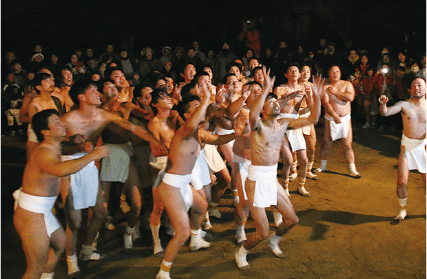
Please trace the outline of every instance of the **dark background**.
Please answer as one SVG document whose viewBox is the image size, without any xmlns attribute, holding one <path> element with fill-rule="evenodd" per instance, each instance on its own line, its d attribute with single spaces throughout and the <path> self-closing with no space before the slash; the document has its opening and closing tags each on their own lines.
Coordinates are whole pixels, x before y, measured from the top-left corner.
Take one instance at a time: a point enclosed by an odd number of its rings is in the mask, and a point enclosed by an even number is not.
<svg viewBox="0 0 427 279">
<path fill-rule="evenodd" d="M 2 0 L 2 55 L 8 50 L 14 50 L 20 60 L 29 59 L 34 45 L 38 44 L 42 45 L 44 54 L 55 52 L 60 54 L 60 63 L 68 60 L 74 50 L 79 49 L 83 50 L 90 46 L 94 47 L 96 57 L 102 54 L 107 43 L 113 43 L 116 54 L 122 46 L 129 46 L 133 37 L 134 51 L 139 53 L 144 46 L 151 46 L 157 52 L 154 56 L 161 57 L 161 47 L 166 45 L 187 47 L 193 40 L 199 40 L 201 50 L 207 53 L 208 49 L 219 50 L 222 40 L 227 39 L 234 46 L 239 46 L 236 37 L 241 30 L 243 21 L 252 20 L 258 23 L 262 45 L 276 47 L 278 38 L 285 39 L 289 47 L 295 52 L 299 42 L 306 46 L 317 46 L 321 38 L 334 41 L 339 51 L 343 49 L 345 41 L 351 39 L 357 47 L 374 51 L 378 54 L 382 47 L 388 45 L 395 51 L 405 46 L 405 36 L 407 36 L 411 52 L 425 52 L 426 16 L 426 0 L 390 1 L 320 0 L 256 1 L 209 1 L 205 0 L 193 1 L 154 1 L 150 0 L 136 1 L 123 0 L 119 1 L 59 1 L 48 0 L 38 1 L 16 0 Z M 309 19 L 303 37 L 295 35 L 301 26 L 301 18 Z M 269 27 L 266 23 L 266 18 L 277 25 L 273 28 Z M 286 29 L 283 24 L 284 16 L 288 19 Z"/>
</svg>

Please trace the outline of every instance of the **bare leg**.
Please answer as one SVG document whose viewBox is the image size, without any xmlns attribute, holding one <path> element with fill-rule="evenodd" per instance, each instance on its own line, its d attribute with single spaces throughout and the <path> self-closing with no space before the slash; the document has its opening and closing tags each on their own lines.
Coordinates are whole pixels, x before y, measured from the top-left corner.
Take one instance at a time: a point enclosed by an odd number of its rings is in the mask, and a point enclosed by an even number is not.
<svg viewBox="0 0 427 279">
<path fill-rule="evenodd" d="M 51 238 L 48 237 L 44 221 L 44 214 L 31 212 L 18 207 L 14 214 L 14 224 L 17 231 L 21 238 L 24 251 L 26 256 L 27 264 L 27 268 L 23 278 L 25 279 L 30 278 L 39 279 L 43 272 L 48 273 L 52 273 L 65 247 L 65 235 L 63 229 L 61 228 L 52 233 Z"/>
<path fill-rule="evenodd" d="M 80 228 L 81 224 L 82 218 L 81 210 L 74 210 L 73 199 L 70 183 L 70 177 L 62 177 L 61 180 L 61 196 L 64 207 L 66 219 L 66 252 L 67 256 L 71 256 L 77 254 L 77 233 Z"/>
<path fill-rule="evenodd" d="M 217 203 L 219 203 L 220 199 L 223 195 L 224 194 L 227 187 L 230 183 L 231 181 L 231 177 L 229 172 L 227 168 L 223 168 L 220 172 L 216 173 L 217 180 L 216 184 L 213 185 L 212 190 L 212 202 Z"/>
<path fill-rule="evenodd" d="M 284 144 L 282 145 L 281 150 L 283 164 L 282 171 L 282 175 L 281 175 L 283 180 L 287 180 L 289 178 L 289 174 L 291 166 L 293 161 L 293 157 L 290 149 L 289 144 L 286 139 Z"/>
<path fill-rule="evenodd" d="M 249 214 L 250 208 L 250 206 L 247 200 L 246 201 L 244 195 L 243 190 L 242 179 L 239 171 L 236 178 L 236 183 L 239 196 L 239 203 L 238 203 L 234 212 L 235 221 L 236 225 L 236 239 L 237 243 L 239 243 L 247 239 L 246 236 L 244 229 Z"/>
<path fill-rule="evenodd" d="M 394 218 L 398 220 L 402 220 L 407 216 L 406 209 L 407 189 L 407 185 L 409 176 L 409 172 L 407 159 L 405 153 L 406 151 L 404 146 L 401 146 L 401 151 L 399 156 L 398 165 L 398 178 L 396 190 L 400 205 L 400 211 L 399 215 L 398 215 Z"/>
</svg>

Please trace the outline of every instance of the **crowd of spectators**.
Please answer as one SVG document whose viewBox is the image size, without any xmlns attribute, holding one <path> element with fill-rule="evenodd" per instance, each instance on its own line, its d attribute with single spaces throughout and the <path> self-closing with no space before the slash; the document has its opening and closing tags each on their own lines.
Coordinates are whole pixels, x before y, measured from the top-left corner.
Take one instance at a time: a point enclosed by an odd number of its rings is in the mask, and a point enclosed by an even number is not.
<svg viewBox="0 0 427 279">
<path fill-rule="evenodd" d="M 25 128 L 19 118 L 19 111 L 25 94 L 36 94 L 32 84 L 33 75 L 43 68 L 48 68 L 53 73 L 65 66 L 71 70 L 74 81 L 85 79 L 99 80 L 104 78 L 104 72 L 111 66 L 120 67 L 132 87 L 150 83 L 153 73 L 159 73 L 173 80 L 175 86 L 183 82 L 182 67 L 191 62 L 198 73 L 209 67 L 213 75 L 212 84 L 216 85 L 225 83 L 224 79 L 230 70 L 232 63 L 238 63 L 240 73 L 239 80 L 244 82 L 253 77 L 252 69 L 258 65 L 264 65 L 271 69 L 271 73 L 277 77 L 275 87 L 286 82 L 283 70 L 288 62 L 310 65 L 313 74 L 320 73 L 327 77 L 327 71 L 331 65 L 339 65 L 342 72 L 342 79 L 353 81 L 357 96 L 353 104 L 352 113 L 356 120 L 364 123 L 364 128 L 374 128 L 382 130 L 388 125 L 392 130 L 401 126 L 397 117 L 385 120 L 378 116 L 378 95 L 385 94 L 390 98 L 391 104 L 411 97 L 408 90 L 413 79 L 417 77 L 426 77 L 426 53 L 413 53 L 409 44 L 403 49 L 394 48 L 390 45 L 373 51 L 364 50 L 362 41 L 356 45 L 351 42 L 346 43 L 346 47 L 340 51 L 334 42 L 321 39 L 317 45 L 299 44 L 290 47 L 285 40 L 278 41 L 275 46 L 261 45 L 258 31 L 249 25 L 245 25 L 236 39 L 244 43 L 239 48 L 235 42 L 222 42 L 219 50 L 210 49 L 196 41 L 191 42 L 188 46 L 165 46 L 158 52 L 147 46 L 142 48 L 134 46 L 142 51 L 130 53 L 128 49 L 118 49 L 112 44 L 108 44 L 104 50 L 91 48 L 79 49 L 65 56 L 38 45 L 34 46 L 32 53 L 27 56 L 18 57 L 13 49 L 5 52 L 2 62 L 2 135 L 25 134 Z"/>
</svg>

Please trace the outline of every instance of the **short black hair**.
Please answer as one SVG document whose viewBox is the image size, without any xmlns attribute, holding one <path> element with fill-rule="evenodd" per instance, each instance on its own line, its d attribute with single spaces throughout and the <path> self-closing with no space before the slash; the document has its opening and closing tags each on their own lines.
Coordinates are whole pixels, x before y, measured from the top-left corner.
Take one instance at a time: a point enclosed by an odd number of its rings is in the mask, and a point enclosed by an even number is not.
<svg viewBox="0 0 427 279">
<path fill-rule="evenodd" d="M 154 106 L 153 105 L 158 103 L 159 100 L 164 98 L 168 96 L 168 93 L 166 88 L 155 88 L 151 93 L 152 98 L 151 99 L 150 105 L 154 113 L 157 114 L 157 108 Z"/>
<path fill-rule="evenodd" d="M 250 87 L 253 85 L 258 85 L 262 88 L 263 87 L 259 82 L 254 80 L 254 81 L 247 82 L 245 85 L 248 85 Z"/>
<path fill-rule="evenodd" d="M 193 65 L 196 70 L 196 66 L 193 64 L 195 63 L 189 62 L 186 63 L 184 63 L 181 68 L 180 71 L 180 73 L 184 73 L 185 70 L 188 65 Z"/>
<path fill-rule="evenodd" d="M 195 88 L 197 84 L 197 82 L 191 82 L 191 83 L 185 85 L 181 90 L 181 96 L 183 97 L 188 95 L 192 95 L 191 92 L 191 90 Z M 192 80 L 194 81 L 194 79 Z"/>
<path fill-rule="evenodd" d="M 296 62 L 292 62 L 288 64 L 287 65 L 285 71 L 285 73 L 287 73 L 289 69 L 289 68 L 293 67 L 297 67 L 299 71 L 301 70 L 300 65 Z"/>
<path fill-rule="evenodd" d="M 78 96 L 82 94 L 85 94 L 86 90 L 91 86 L 96 86 L 94 87 L 98 88 L 97 83 L 91 80 L 82 80 L 84 81 L 79 81 L 74 84 L 71 88 L 69 92 L 69 95 L 72 100 L 77 108 L 80 106 L 80 102 L 79 101 Z"/>
<path fill-rule="evenodd" d="M 267 96 L 265 101 L 266 101 L 271 98 L 273 98 L 278 99 L 277 95 L 273 93 L 269 93 Z"/>
<path fill-rule="evenodd" d="M 37 73 L 34 77 L 33 81 L 33 85 L 38 94 L 39 93 L 41 92 L 35 87 L 41 85 L 42 81 L 47 79 L 52 77 L 50 76 L 52 75 L 45 73 Z"/>
<path fill-rule="evenodd" d="M 176 107 L 177 110 L 179 114 L 182 118 L 183 120 L 187 120 L 186 119 L 184 116 L 184 115 L 188 110 L 190 106 L 190 103 L 195 100 L 200 101 L 200 99 L 197 95 L 193 95 L 189 94 L 190 95 L 183 96 L 181 101 L 180 101 Z"/>
<path fill-rule="evenodd" d="M 232 67 L 237 67 L 241 73 L 242 71 L 242 65 L 240 63 L 234 62 L 230 62 L 232 63 L 228 64 L 227 69 L 226 71 L 228 72 L 230 71 Z"/>
<path fill-rule="evenodd" d="M 47 109 L 34 114 L 31 120 L 32 129 L 36 135 L 38 142 L 43 142 L 44 140 L 44 136 L 42 133 L 43 130 L 50 130 L 48 125 L 49 123 L 48 119 L 51 115 L 55 115 L 59 116 L 59 112 L 54 109 Z"/>
</svg>

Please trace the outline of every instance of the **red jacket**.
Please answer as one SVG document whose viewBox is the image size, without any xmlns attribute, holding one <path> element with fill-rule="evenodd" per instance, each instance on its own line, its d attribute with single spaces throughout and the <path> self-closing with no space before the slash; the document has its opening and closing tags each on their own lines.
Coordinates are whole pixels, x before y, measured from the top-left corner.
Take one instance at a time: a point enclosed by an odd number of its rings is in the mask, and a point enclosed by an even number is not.
<svg viewBox="0 0 427 279">
<path fill-rule="evenodd" d="M 246 33 L 243 31 L 240 32 L 238 36 L 239 41 L 245 42 L 245 47 L 247 47 L 252 48 L 252 49 L 255 54 L 259 54 L 261 52 L 260 37 L 259 32 L 256 30 L 251 31 L 253 32 L 248 32 Z"/>
</svg>

